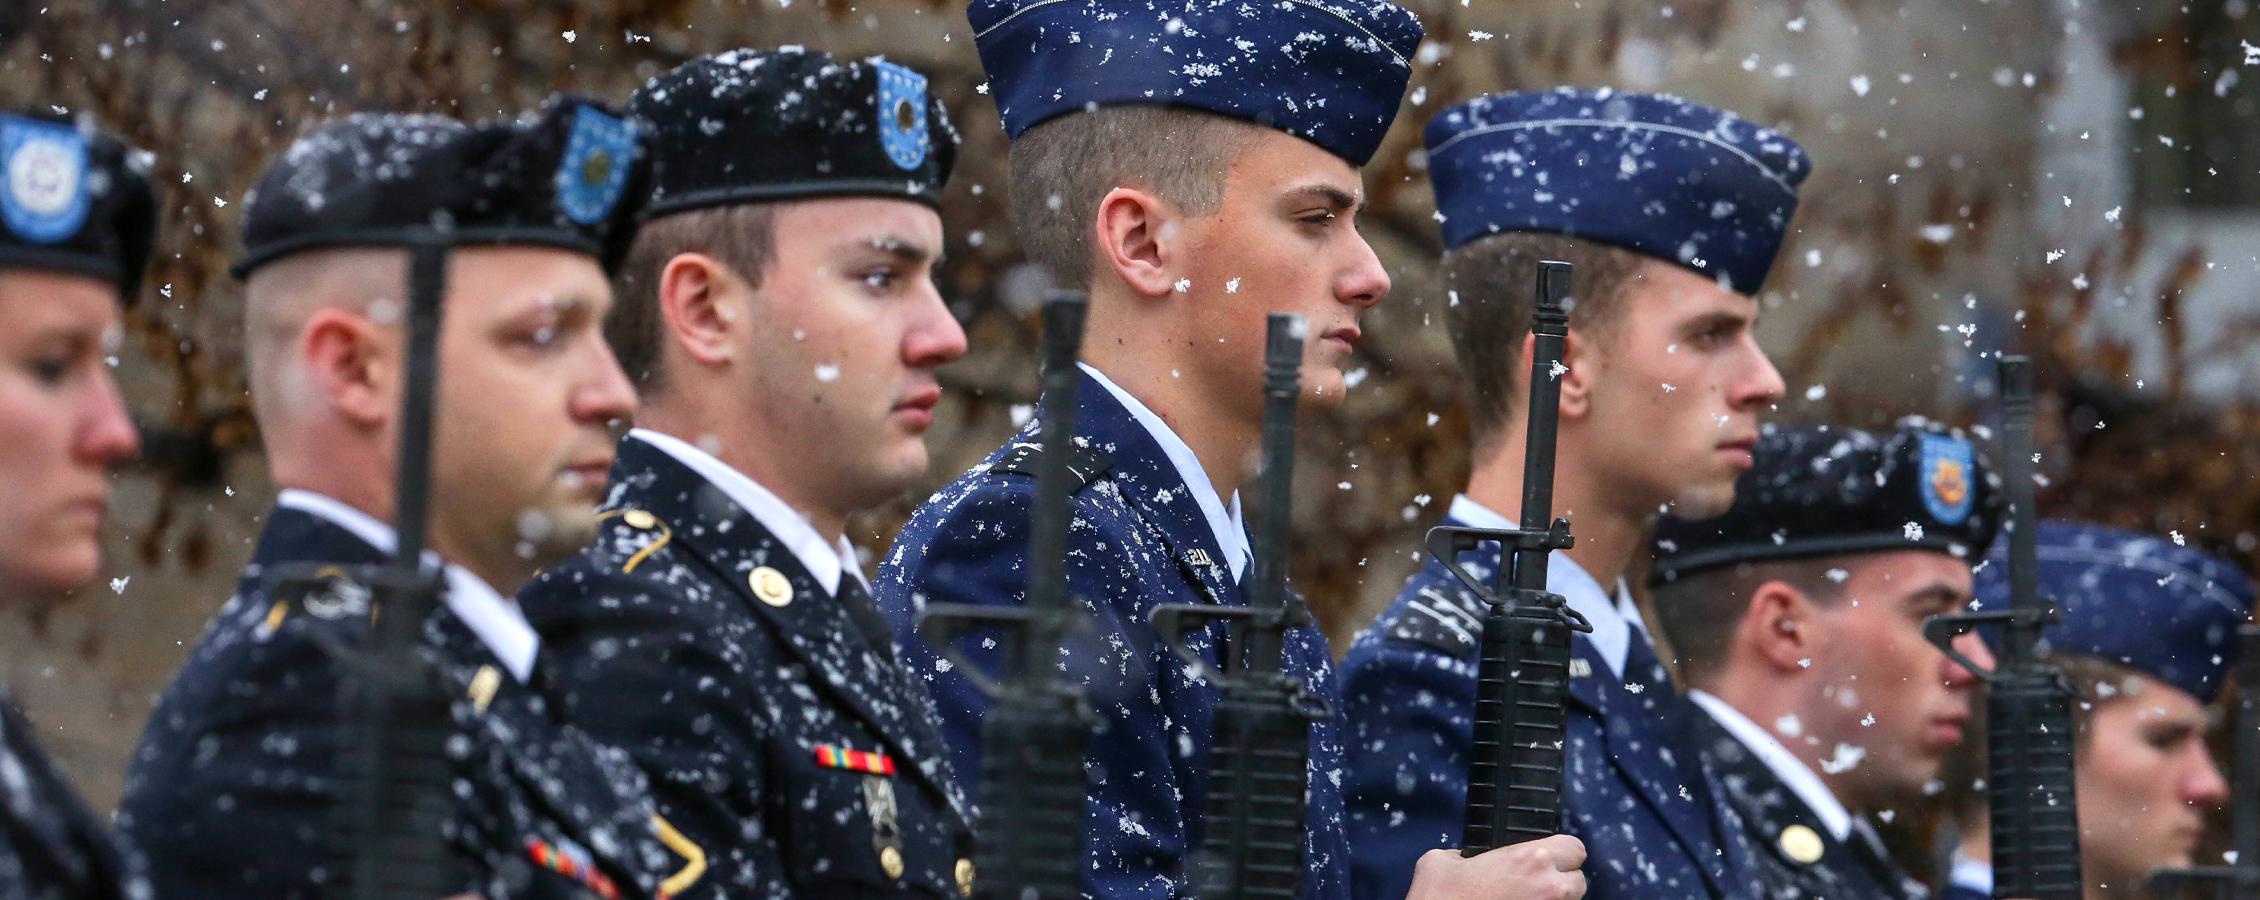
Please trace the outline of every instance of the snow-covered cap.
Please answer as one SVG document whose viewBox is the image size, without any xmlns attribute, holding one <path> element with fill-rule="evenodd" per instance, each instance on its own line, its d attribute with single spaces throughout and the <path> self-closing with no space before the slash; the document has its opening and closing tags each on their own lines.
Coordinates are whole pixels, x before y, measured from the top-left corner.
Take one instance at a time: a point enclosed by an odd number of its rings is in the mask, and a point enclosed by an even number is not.
<svg viewBox="0 0 2260 900">
<path fill-rule="evenodd" d="M 959 141 L 942 104 L 930 94 L 926 75 L 878 57 L 854 62 L 796 46 L 766 50 L 742 49 L 698 57 L 652 79 L 630 101 L 631 112 L 653 125 L 661 168 L 646 215 L 656 216 L 713 206 L 832 196 L 893 197 L 937 206 L 955 160 Z"/>
<path fill-rule="evenodd" d="M 115 283 L 129 303 L 137 293 L 156 235 L 155 207 L 145 156 L 108 135 L 67 117 L 45 113 L 21 114 L 0 112 L 0 268 L 33 269 L 79 275 Z"/>
<path fill-rule="evenodd" d="M 533 117 L 469 125 L 440 115 L 356 114 L 315 127 L 268 164 L 246 201 L 242 229 L 244 254 L 230 269 L 240 279 L 265 263 L 299 252 L 348 247 L 403 246 L 432 227 L 446 225 L 455 244 L 551 246 L 595 256 L 609 272 L 622 260 L 649 189 L 652 163 L 645 126 L 591 100 L 558 94 Z"/>
<path fill-rule="evenodd" d="M 1306 140 L 1358 167 L 1368 163 L 1399 110 L 1423 31 L 1414 14 L 1386 0 L 973 0 L 967 11 L 992 94 L 1010 139 L 1051 118 L 1102 106 L 1151 104 L 1193 109 L 1256 123 Z"/>
<path fill-rule="evenodd" d="M 1784 135 L 1726 112 L 1666 96 L 1564 87 L 1550 90 L 1481 96 L 1446 109 L 1428 122 L 1425 138 L 1445 245 L 1453 249 L 1493 233 L 1553 232 L 1626 249 L 1711 276 L 1739 294 L 1757 294 L 1782 245 L 1810 164 L 1800 146 Z"/>
<path fill-rule="evenodd" d="M 2256 598 L 2252 582 L 2231 563 L 2177 540 L 2085 523 L 2053 520 L 2040 522 L 2035 532 L 2038 594 L 2054 602 L 2062 618 L 2041 632 L 2047 651 L 2087 655 L 2134 668 L 2208 703 L 2217 695 L 2238 655 L 2237 627 L 2247 621 Z M 1976 572 L 1975 608 L 1996 610 L 2009 608 L 2007 549 L 2004 541 Z M 1981 629 L 1990 642 L 1992 629 Z"/>
<path fill-rule="evenodd" d="M 1739 477 L 1731 509 L 1717 518 L 1693 521 L 1665 515 L 1655 527 L 1653 585 L 1701 572 L 1762 561 L 1914 549 L 1940 552 L 1975 563 L 1991 547 L 2000 524 L 2003 501 L 1997 476 L 1962 432 L 1912 417 L 1887 436 L 1831 426 L 1765 426 L 1752 452 L 1754 466 Z"/>
</svg>

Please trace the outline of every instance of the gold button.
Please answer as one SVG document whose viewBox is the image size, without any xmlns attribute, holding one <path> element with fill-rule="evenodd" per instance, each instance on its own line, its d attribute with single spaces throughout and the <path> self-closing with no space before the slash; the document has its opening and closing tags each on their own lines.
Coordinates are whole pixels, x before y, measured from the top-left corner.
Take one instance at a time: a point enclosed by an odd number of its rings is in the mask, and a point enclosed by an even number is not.
<svg viewBox="0 0 2260 900">
<path fill-rule="evenodd" d="M 1778 840 L 1779 847 L 1788 858 L 1800 864 L 1810 864 L 1816 862 L 1822 857 L 1824 846 L 1818 834 L 1812 828 L 1799 824 L 1793 824 L 1784 829 L 1781 833 Z"/>
<path fill-rule="evenodd" d="M 657 525 L 657 519 L 652 513 L 641 509 L 631 509 L 624 513 L 622 517 L 624 523 L 633 528 L 640 530 L 650 530 Z"/>
<path fill-rule="evenodd" d="M 777 569 L 765 565 L 753 570 L 748 577 L 749 585 L 757 598 L 772 607 L 784 607 L 793 601 L 793 588 L 788 578 Z"/>
<path fill-rule="evenodd" d="M 955 868 L 956 883 L 961 893 L 968 896 L 972 895 L 975 878 L 975 870 L 973 862 L 969 859 L 962 858 L 957 861 Z"/>
<path fill-rule="evenodd" d="M 890 879 L 897 879 L 903 874 L 904 864 L 900 851 L 890 846 L 881 849 L 880 861 L 883 872 Z"/>
</svg>

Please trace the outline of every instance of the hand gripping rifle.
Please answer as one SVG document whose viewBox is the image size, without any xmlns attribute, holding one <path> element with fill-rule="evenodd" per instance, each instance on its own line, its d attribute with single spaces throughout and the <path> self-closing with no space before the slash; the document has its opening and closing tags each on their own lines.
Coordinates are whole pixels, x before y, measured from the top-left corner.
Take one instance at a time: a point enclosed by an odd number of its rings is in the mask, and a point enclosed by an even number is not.
<svg viewBox="0 0 2260 900">
<path fill-rule="evenodd" d="M 1461 853 L 1466 856 L 1559 833 L 1563 826 L 1565 710 L 1571 630 L 1591 632 L 1591 626 L 1559 596 L 1546 591 L 1550 552 L 1573 546 L 1568 520 L 1553 517 L 1552 500 L 1561 374 L 1568 322 L 1564 301 L 1569 293 L 1572 265 L 1542 260 L 1537 271 L 1522 507 L 1519 528 L 1509 530 L 1440 526 L 1427 532 L 1426 551 L 1484 603 Z M 1459 556 L 1487 541 L 1501 546 L 1501 558 L 1489 587 L 1461 566 Z"/>
<path fill-rule="evenodd" d="M 1071 469 L 1079 353 L 1087 302 L 1080 293 L 1056 292 L 1045 301 L 1043 319 L 1042 419 L 1029 552 L 1029 584 L 1026 605 L 933 604 L 924 609 L 919 626 L 929 642 L 992 701 L 983 720 L 980 801 L 983 822 L 976 850 L 976 897 L 1021 900 L 1081 897 L 1082 836 L 1085 799 L 1084 750 L 1095 719 L 1084 707 L 1081 688 L 1058 671 L 1062 638 L 1083 620 L 1068 592 L 1065 559 L 1075 477 Z M 966 628 L 990 626 L 1006 632 L 1006 662 L 995 680 L 956 651 L 955 639 Z"/>
<path fill-rule="evenodd" d="M 2076 900 L 2083 895 L 2074 784 L 2073 689 L 2055 667 L 2039 658 L 2037 646 L 2045 626 L 2060 619 L 2053 601 L 2038 594 L 2035 508 L 2031 433 L 2032 381 L 2030 360 L 2006 355 L 1999 360 L 2002 407 L 2002 450 L 2010 503 L 2008 573 L 2010 592 L 2009 609 L 1933 616 L 1923 624 L 1924 636 L 1956 663 L 1974 673 L 1988 685 L 1988 794 L 1995 897 L 2031 900 Z M 1951 646 L 1954 638 L 1986 623 L 2001 625 L 2002 637 L 1993 670 L 1983 670 Z"/>
<path fill-rule="evenodd" d="M 1286 633 L 1313 622 L 1305 604 L 1286 587 L 1297 407 L 1305 335 L 1302 317 L 1274 312 L 1267 320 L 1260 478 L 1247 606 L 1173 604 L 1156 607 L 1151 623 L 1192 672 L 1221 689 L 1213 714 L 1204 836 L 1188 873 L 1194 895 L 1206 900 L 1297 897 L 1304 873 L 1305 815 L 1309 722 L 1331 714 L 1324 701 L 1286 669 Z M 1186 641 L 1188 631 L 1215 621 L 1238 622 L 1238 654 L 1227 649 L 1223 669 L 1210 665 Z"/>
<path fill-rule="evenodd" d="M 2234 763 L 2232 783 L 2231 842 L 2234 858 L 2229 864 L 2160 870 L 2152 875 L 2151 891 L 2161 897 L 2198 897 L 2210 900 L 2260 900 L 2260 625 L 2247 624 L 2239 627 L 2240 654 L 2235 676 L 2237 704 L 2231 747 Z"/>
</svg>

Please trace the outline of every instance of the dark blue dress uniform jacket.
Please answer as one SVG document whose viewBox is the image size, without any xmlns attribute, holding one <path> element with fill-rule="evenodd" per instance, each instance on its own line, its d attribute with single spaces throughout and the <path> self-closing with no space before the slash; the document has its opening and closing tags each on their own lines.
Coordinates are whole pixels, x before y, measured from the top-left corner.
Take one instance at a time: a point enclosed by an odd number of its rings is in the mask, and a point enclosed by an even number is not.
<svg viewBox="0 0 2260 900">
<path fill-rule="evenodd" d="M 1356 897 L 1404 897 L 1416 858 L 1429 849 L 1458 846 L 1464 817 L 1466 761 L 1471 741 L 1481 603 L 1434 560 L 1427 561 L 1373 625 L 1358 636 L 1341 664 L 1346 738 L 1350 761 L 1347 789 Z M 1648 651 L 1637 645 L 1627 657 L 1626 678 L 1617 680 L 1584 634 L 1573 634 L 1565 758 L 1566 830 L 1586 843 L 1590 900 L 1761 896 L 1749 873 L 1748 848 L 1687 733 L 1687 717 L 1702 713 L 1672 691 L 1662 671 L 1636 672 Z M 1497 550 L 1488 544 L 1463 556 L 1463 566 L 1485 578 L 1498 564 Z"/>
<path fill-rule="evenodd" d="M 33 738 L 32 725 L 6 696 L 0 696 L 0 772 L 10 773 L 0 780 L 0 898 L 11 900 L 149 900 L 153 895 L 136 857 L 123 850 L 55 768 Z"/>
<path fill-rule="evenodd" d="M 876 646 L 859 630 L 846 603 L 827 595 L 795 555 L 727 494 L 656 446 L 632 437 L 621 442 L 599 538 L 589 549 L 538 578 L 521 593 L 521 604 L 544 638 L 572 721 L 632 755 L 651 778 L 662 815 L 705 851 L 710 871 L 684 897 L 772 898 L 959 897 L 970 878 L 970 833 L 928 698 L 890 659 L 883 630 L 864 606 Z M 821 746 L 889 756 L 895 773 L 881 776 L 820 763 Z M 883 778 L 894 802 L 865 795 L 871 778 Z M 770 599 L 765 602 L 754 584 L 765 567 Z M 847 575 L 839 582 L 842 594 L 863 589 Z"/>
<path fill-rule="evenodd" d="M 1076 469 L 1088 478 L 1074 494 L 1067 560 L 1069 588 L 1094 618 L 1092 631 L 1062 652 L 1063 670 L 1082 683 L 1104 729 L 1087 745 L 1084 892 L 1099 899 L 1181 896 L 1185 869 L 1202 836 L 1215 688 L 1192 677 L 1147 622 L 1157 604 L 1246 604 L 1191 492 L 1157 442 L 1105 388 L 1086 374 L 1078 385 Z M 1024 604 L 1034 482 L 1028 474 L 990 470 L 1019 443 L 1033 440 L 1042 422 L 1031 421 L 1021 435 L 931 497 L 906 525 L 885 560 L 875 588 L 912 671 L 925 679 L 934 693 L 958 772 L 969 779 L 980 772 L 980 724 L 987 702 L 965 677 L 950 670 L 911 630 L 923 603 Z M 1347 897 L 1347 862 L 1341 818 L 1340 753 L 1336 722 L 1330 718 L 1314 723 L 1310 737 L 1306 898 Z M 1330 703 L 1334 697 L 1328 646 L 1314 626 L 1288 634 L 1288 665 Z M 1194 634 L 1194 646 L 1213 665 L 1226 629 L 1219 624 Z M 995 652 L 969 639 L 962 644 L 967 655 L 995 673 Z"/>
<path fill-rule="evenodd" d="M 1697 742 L 1716 773 L 1727 801 L 1737 813 L 1750 847 L 1755 877 L 1769 900 L 1919 900 L 1928 896 L 1927 889 L 1896 866 L 1881 847 L 1855 830 L 1844 842 L 1834 838 L 1818 815 L 1760 758 L 1698 705 L 1688 714 Z M 1792 828 L 1804 829 L 1817 840 L 1818 858 L 1800 858 L 1782 836 Z"/>
<path fill-rule="evenodd" d="M 128 774 L 118 825 L 147 856 L 159 898 L 310 898 L 338 896 L 351 851 L 335 836 L 339 773 L 341 668 L 324 645 L 358 642 L 368 634 L 368 609 L 327 598 L 270 598 L 262 575 L 284 564 L 319 563 L 344 567 L 380 563 L 385 557 L 350 532 L 316 515 L 281 506 L 273 509 L 237 592 L 202 636 L 152 714 Z M 654 896 L 660 876 L 679 863 L 659 843 L 642 777 L 626 757 L 557 722 L 538 690 L 518 682 L 468 628 L 443 608 L 426 623 L 425 644 L 457 699 L 452 712 L 461 736 L 453 826 L 462 889 L 488 899 L 604 897 L 600 879 L 620 897 Z M 562 868 L 537 861 L 536 847 L 554 849 L 577 864 Z"/>
</svg>

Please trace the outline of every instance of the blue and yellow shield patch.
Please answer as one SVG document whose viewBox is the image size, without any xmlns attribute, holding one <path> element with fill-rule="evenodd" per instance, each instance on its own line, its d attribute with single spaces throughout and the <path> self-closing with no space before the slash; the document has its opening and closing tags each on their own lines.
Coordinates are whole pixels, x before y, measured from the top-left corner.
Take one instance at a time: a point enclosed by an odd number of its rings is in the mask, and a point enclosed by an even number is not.
<svg viewBox="0 0 2260 900">
<path fill-rule="evenodd" d="M 891 161 L 905 171 L 917 169 L 927 158 L 929 151 L 927 77 L 902 66 L 884 61 L 873 61 L 878 73 L 877 110 L 879 131 L 883 148 Z"/>
<path fill-rule="evenodd" d="M 582 225 L 592 225 L 606 218 L 618 203 L 633 165 L 636 148 L 636 129 L 628 121 L 587 106 L 576 109 L 566 147 L 554 178 L 559 205 L 571 220 Z"/>
<path fill-rule="evenodd" d="M 71 125 L 0 114 L 0 219 L 15 237 L 32 244 L 58 243 L 77 233 L 84 224 L 91 205 L 87 175 L 88 148 L 85 138 Z"/>
<path fill-rule="evenodd" d="M 1974 449 L 1967 440 L 1947 435 L 1926 434 L 1921 437 L 1921 476 L 1923 483 L 1921 491 L 1926 508 L 1939 523 L 1950 526 L 1962 523 L 1970 514 L 1974 500 Z"/>
</svg>

